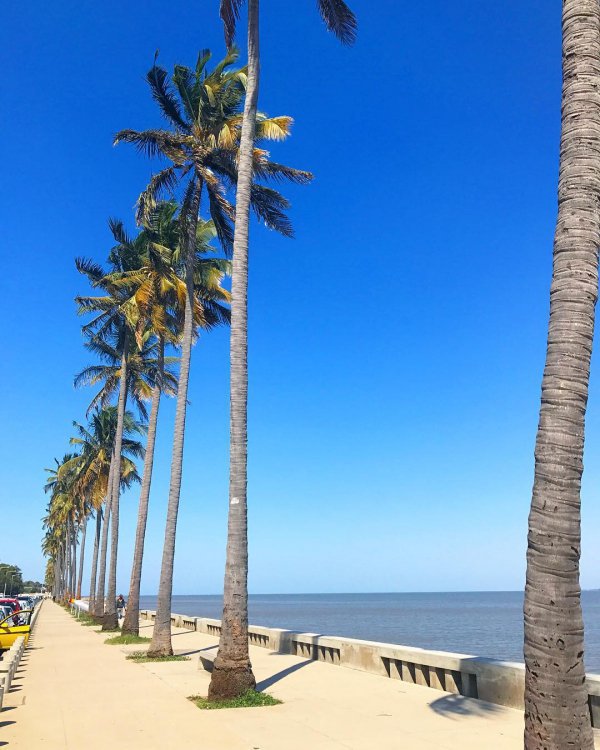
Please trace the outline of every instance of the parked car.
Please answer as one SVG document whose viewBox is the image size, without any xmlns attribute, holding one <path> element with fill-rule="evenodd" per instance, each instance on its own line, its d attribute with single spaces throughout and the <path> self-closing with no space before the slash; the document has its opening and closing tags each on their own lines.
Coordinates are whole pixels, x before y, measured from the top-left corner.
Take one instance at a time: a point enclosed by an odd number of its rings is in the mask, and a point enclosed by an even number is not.
<svg viewBox="0 0 600 750">
<path fill-rule="evenodd" d="M 0 620 L 4 619 L 4 618 L 13 613 L 13 608 L 8 605 L 0 605 Z"/>
<path fill-rule="evenodd" d="M 20 610 L 18 614 L 14 612 L 9 615 L 0 621 L 0 650 L 5 650 L 10 648 L 19 636 L 24 636 L 26 644 L 30 633 L 30 626 L 32 610 Z M 13 622 L 16 618 L 17 622 Z"/>
</svg>

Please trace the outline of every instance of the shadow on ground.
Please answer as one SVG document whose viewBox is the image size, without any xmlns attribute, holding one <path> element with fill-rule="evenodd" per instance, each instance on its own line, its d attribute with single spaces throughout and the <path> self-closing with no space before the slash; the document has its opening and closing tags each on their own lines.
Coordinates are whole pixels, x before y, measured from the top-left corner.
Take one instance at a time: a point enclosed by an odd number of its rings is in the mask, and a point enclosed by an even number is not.
<svg viewBox="0 0 600 750">
<path fill-rule="evenodd" d="M 493 704 L 455 694 L 451 695 L 446 695 L 432 702 L 428 707 L 433 711 L 448 718 L 456 718 L 472 716 L 489 716 L 501 710 L 501 707 Z"/>
<path fill-rule="evenodd" d="M 183 651 L 175 650 L 174 654 L 178 656 L 190 656 L 206 651 L 214 650 L 217 647 L 213 646 L 210 646 L 199 649 L 187 651 Z"/>
<path fill-rule="evenodd" d="M 276 683 L 283 679 L 287 676 L 310 664 L 315 663 L 311 658 L 305 661 L 291 666 L 257 683 L 256 688 L 257 691 L 261 692 Z"/>
</svg>

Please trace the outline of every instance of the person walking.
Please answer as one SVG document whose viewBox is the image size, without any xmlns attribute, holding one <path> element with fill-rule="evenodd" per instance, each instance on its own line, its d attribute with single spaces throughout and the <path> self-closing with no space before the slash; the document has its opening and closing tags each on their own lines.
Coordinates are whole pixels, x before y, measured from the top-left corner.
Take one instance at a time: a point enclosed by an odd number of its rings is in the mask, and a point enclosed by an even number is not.
<svg viewBox="0 0 600 750">
<path fill-rule="evenodd" d="M 126 602 L 122 594 L 119 594 L 118 599 L 117 597 L 116 603 L 117 615 L 118 619 L 122 619 L 124 616 L 124 611 L 126 606 Z"/>
</svg>

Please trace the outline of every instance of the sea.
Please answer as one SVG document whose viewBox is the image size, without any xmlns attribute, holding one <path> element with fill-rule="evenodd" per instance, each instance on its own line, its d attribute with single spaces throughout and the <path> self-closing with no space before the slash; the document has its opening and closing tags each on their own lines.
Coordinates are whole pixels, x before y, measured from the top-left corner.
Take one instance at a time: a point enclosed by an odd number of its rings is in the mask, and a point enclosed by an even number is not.
<svg viewBox="0 0 600 750">
<path fill-rule="evenodd" d="M 341 636 L 512 661 L 523 661 L 523 592 L 449 592 L 441 593 L 297 594 L 249 595 L 249 619 L 252 624 L 334 636 Z M 587 673 L 600 673 L 600 590 L 582 592 L 585 627 L 585 663 Z M 180 614 L 221 619 L 223 598 L 218 596 L 174 595 L 171 610 Z M 141 609 L 156 609 L 156 596 L 141 596 Z"/>
</svg>

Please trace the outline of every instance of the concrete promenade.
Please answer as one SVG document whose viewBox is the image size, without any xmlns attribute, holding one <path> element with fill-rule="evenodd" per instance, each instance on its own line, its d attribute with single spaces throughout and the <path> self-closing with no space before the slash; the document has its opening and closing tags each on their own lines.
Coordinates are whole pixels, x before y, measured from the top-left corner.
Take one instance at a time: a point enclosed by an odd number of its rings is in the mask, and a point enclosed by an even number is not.
<svg viewBox="0 0 600 750">
<path fill-rule="evenodd" d="M 191 631 L 174 629 L 173 643 L 177 653 L 189 654 L 191 661 L 139 664 L 125 660 L 125 652 L 139 650 L 144 646 L 115 647 L 103 644 L 106 636 L 79 624 L 56 604 L 46 602 L 11 692 L 6 696 L 0 722 L 0 747 L 28 749 L 110 750 L 175 750 L 201 748 L 205 750 L 399 750 L 520 750 L 522 746 L 522 712 L 374 675 L 251 647 L 251 656 L 259 686 L 285 703 L 272 707 L 201 711 L 186 699 L 187 695 L 207 693 L 209 675 L 198 668 L 199 654 L 216 646 L 214 637 Z M 142 621 L 141 635 L 151 635 L 152 625 Z"/>
</svg>

